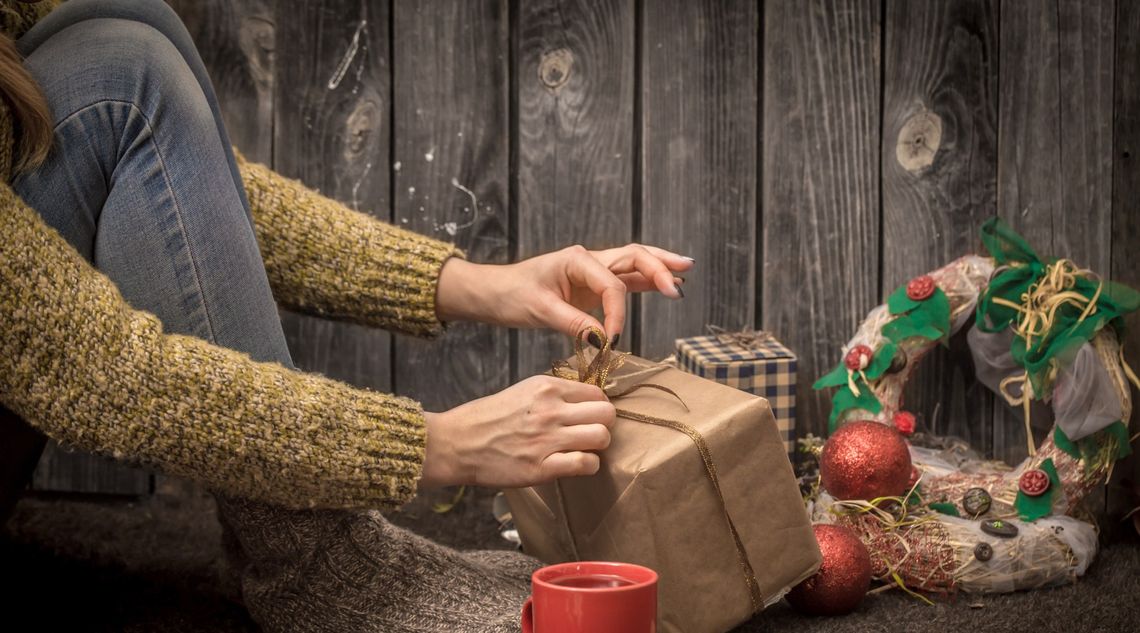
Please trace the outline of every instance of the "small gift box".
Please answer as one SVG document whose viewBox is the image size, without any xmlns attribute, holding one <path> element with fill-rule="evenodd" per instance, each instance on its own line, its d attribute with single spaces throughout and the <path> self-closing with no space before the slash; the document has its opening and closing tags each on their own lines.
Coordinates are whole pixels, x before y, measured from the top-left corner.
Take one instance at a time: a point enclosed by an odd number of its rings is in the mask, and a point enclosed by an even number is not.
<svg viewBox="0 0 1140 633">
<path fill-rule="evenodd" d="M 766 400 L 651 361 L 625 355 L 611 368 L 586 355 L 577 361 L 590 367 L 577 379 L 604 387 L 618 411 L 610 446 L 601 453 L 601 469 L 595 476 L 564 479 L 550 484 L 505 492 L 526 552 L 548 563 L 582 560 L 621 561 L 647 566 L 659 572 L 659 630 L 663 633 L 724 633 L 753 616 L 819 568 L 820 553 L 791 468 Z"/>
<path fill-rule="evenodd" d="M 676 355 L 678 366 L 688 372 L 767 399 L 771 407 L 782 440 L 791 461 L 795 459 L 795 409 L 797 358 L 794 353 L 769 334 L 755 331 L 729 332 L 709 327 L 713 334 L 676 339 Z"/>
</svg>

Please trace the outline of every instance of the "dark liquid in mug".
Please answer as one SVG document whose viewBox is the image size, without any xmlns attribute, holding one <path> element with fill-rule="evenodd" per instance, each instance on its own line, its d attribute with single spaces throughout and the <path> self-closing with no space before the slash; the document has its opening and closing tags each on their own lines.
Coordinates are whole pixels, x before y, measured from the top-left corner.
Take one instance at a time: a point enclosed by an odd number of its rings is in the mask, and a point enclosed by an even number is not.
<svg viewBox="0 0 1140 633">
<path fill-rule="evenodd" d="M 585 574 L 587 575 L 570 576 L 566 576 L 551 580 L 550 583 L 556 585 L 574 588 L 598 589 L 607 588 L 614 588 L 628 586 L 635 584 L 634 581 L 615 575 L 601 574 Z"/>
</svg>

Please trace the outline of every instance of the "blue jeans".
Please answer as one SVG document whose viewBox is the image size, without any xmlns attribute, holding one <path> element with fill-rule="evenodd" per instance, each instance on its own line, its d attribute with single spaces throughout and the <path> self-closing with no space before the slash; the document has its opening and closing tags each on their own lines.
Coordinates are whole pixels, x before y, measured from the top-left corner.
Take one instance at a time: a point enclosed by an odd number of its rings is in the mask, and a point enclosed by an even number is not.
<svg viewBox="0 0 1140 633">
<path fill-rule="evenodd" d="M 112 279 L 131 306 L 157 315 L 167 332 L 192 335 L 251 355 L 254 359 L 292 365 L 253 229 L 249 208 L 210 81 L 190 36 L 175 13 L 162 1 L 70 0 L 51 13 L 16 43 L 49 102 L 55 126 L 55 144 L 46 164 L 15 179 L 13 188 L 100 271 Z"/>
</svg>

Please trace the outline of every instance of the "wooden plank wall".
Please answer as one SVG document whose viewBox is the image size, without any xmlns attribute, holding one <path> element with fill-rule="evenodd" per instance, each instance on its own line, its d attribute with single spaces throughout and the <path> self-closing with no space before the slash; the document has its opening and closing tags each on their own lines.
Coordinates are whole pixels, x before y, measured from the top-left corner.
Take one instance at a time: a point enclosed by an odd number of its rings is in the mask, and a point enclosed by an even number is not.
<svg viewBox="0 0 1140 633">
<path fill-rule="evenodd" d="M 633 299 L 623 347 L 654 358 L 670 353 L 673 338 L 700 333 L 706 324 L 770 329 L 800 354 L 799 421 L 801 432 L 823 433 L 829 396 L 810 391 L 812 379 L 838 361 L 839 349 L 866 312 L 907 279 L 979 247 L 978 226 L 998 213 L 1026 235 L 1042 254 L 1066 256 L 1118 280 L 1140 285 L 1140 172 L 1135 154 L 1140 148 L 1140 9 L 1126 0 L 432 0 L 239 0 L 171 0 L 195 37 L 214 79 L 233 140 L 248 155 L 376 217 L 459 243 L 474 260 L 504 263 L 577 243 L 600 249 L 636 240 L 660 245 L 697 258 L 681 302 L 655 296 Z M 434 344 L 285 313 L 282 318 L 297 365 L 373 389 L 394 389 L 438 409 L 486 394 L 545 368 L 570 349 L 564 336 L 459 325 Z M 962 436 L 983 451 L 1014 461 L 1025 452 L 1024 432 L 1014 412 L 975 384 L 962 340 L 927 361 L 907 400 L 929 430 Z M 93 473 L 86 458 L 54 455 L 36 481 L 65 487 L 98 478 L 97 490 L 138 490 Z M 1140 352 L 1135 335 L 1127 350 L 1138 365 Z"/>
</svg>

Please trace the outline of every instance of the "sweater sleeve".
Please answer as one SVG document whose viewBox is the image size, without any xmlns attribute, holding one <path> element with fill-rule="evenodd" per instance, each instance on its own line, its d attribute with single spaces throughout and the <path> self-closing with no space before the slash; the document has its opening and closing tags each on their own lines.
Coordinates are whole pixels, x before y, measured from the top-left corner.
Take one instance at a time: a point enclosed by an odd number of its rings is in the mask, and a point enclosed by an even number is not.
<svg viewBox="0 0 1140 633">
<path fill-rule="evenodd" d="M 277 364 L 255 362 L 246 355 L 187 336 L 164 334 L 156 316 L 130 308 L 110 280 L 95 270 L 6 185 L 0 186 L 0 294 L 0 401 L 50 437 L 65 444 L 199 480 L 225 493 L 296 507 L 392 507 L 412 498 L 422 467 L 425 433 L 422 409 L 412 400 L 353 388 L 322 377 L 294 371 Z"/>
<path fill-rule="evenodd" d="M 284 306 L 301 312 L 383 328 L 423 337 L 437 337 L 443 329 L 434 309 L 440 271 L 447 258 L 464 255 L 451 244 L 396 227 L 351 209 L 259 164 L 248 162 L 237 152 L 238 163 L 249 200 L 259 244 L 274 296 Z"/>
</svg>

